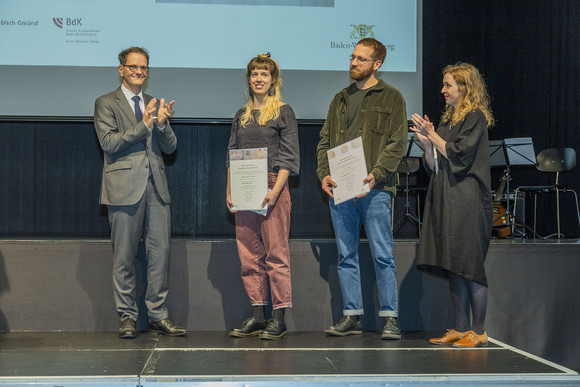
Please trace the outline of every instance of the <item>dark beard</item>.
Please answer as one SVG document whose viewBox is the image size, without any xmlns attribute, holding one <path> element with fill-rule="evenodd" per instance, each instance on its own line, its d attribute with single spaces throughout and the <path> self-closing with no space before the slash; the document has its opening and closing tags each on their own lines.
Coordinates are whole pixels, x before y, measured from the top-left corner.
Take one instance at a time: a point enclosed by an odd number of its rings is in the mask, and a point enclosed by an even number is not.
<svg viewBox="0 0 580 387">
<path fill-rule="evenodd" d="M 370 69 L 364 70 L 361 72 L 353 72 L 352 68 L 350 71 L 350 78 L 356 81 L 360 81 L 365 79 L 369 77 L 373 72 L 372 66 Z"/>
</svg>

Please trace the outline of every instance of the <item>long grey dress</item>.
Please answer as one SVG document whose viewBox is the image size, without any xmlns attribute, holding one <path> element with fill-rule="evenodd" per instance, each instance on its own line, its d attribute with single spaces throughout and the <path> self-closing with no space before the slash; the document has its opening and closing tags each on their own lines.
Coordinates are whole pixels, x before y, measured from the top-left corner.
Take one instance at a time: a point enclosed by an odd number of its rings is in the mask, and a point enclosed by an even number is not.
<svg viewBox="0 0 580 387">
<path fill-rule="evenodd" d="M 488 148 L 488 135 L 486 118 L 481 110 L 477 109 L 467 114 L 463 121 L 451 127 L 450 123 L 441 123 L 436 132 L 447 142 L 446 146 L 447 158 L 438 153 L 439 171 L 432 174 L 427 193 L 423 219 L 423 225 L 416 268 L 446 278 L 449 271 L 459 276 L 488 286 L 484 266 L 484 262 L 490 242 L 493 224 L 493 208 L 491 196 L 491 181 Z"/>
</svg>

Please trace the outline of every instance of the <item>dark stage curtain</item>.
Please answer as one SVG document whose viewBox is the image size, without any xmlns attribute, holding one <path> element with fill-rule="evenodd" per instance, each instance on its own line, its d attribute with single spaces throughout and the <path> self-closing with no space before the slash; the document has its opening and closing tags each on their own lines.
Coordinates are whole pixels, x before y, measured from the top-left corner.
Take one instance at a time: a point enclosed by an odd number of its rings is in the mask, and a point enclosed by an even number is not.
<svg viewBox="0 0 580 387">
<path fill-rule="evenodd" d="M 103 160 L 91 119 L 42 121 L 13 119 L 0 120 L 0 237 L 108 237 L 110 233 L 106 208 L 98 204 Z M 165 157 L 169 187 L 172 199 L 172 231 L 174 236 L 190 236 L 215 238 L 234 237 L 234 217 L 227 211 L 225 203 L 226 170 L 225 157 L 230 131 L 230 123 L 193 123 L 190 121 L 172 124 L 179 142 L 175 153 Z M 319 139 L 320 123 L 299 123 L 302 169 L 299 177 L 291 177 L 289 182 L 293 205 L 292 212 L 291 236 L 295 238 L 327 238 L 333 236 L 327 204 L 316 175 L 316 147 Z"/>
<path fill-rule="evenodd" d="M 571 147 L 577 149 L 580 137 L 577 108 L 580 104 L 580 1 L 552 0 L 483 1 L 423 0 L 423 99 L 425 113 L 437 121 L 445 104 L 440 93 L 442 76 L 441 71 L 446 65 L 461 61 L 472 63 L 484 74 L 492 100 L 492 106 L 497 122 L 489 137 L 497 140 L 516 137 L 532 137 L 536 154 L 543 149 L 555 147 Z M 538 201 L 539 231 L 545 235 L 556 231 L 556 209 L 554 195 L 543 195 Z M 513 167 L 511 186 L 553 183 L 555 176 L 536 171 L 534 167 Z M 571 193 L 561 197 L 561 230 L 568 236 L 578 236 L 580 232 Z M 580 167 L 572 172 L 561 174 L 560 181 L 576 190 L 580 189 Z M 493 188 L 497 188 L 503 169 L 493 168 Z M 534 208 L 527 203 L 528 214 Z"/>
</svg>

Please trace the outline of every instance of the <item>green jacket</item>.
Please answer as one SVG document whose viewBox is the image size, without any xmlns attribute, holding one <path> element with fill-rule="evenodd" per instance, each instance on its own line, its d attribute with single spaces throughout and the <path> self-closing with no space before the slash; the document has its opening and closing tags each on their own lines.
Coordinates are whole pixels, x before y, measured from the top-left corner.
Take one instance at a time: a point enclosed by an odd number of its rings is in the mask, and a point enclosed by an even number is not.
<svg viewBox="0 0 580 387">
<path fill-rule="evenodd" d="M 405 152 L 408 128 L 405 102 L 403 96 L 398 90 L 379 79 L 379 83 L 372 88 L 363 99 L 359 119 L 359 133 L 362 137 L 367 169 L 375 178 L 375 188 L 388 190 L 396 194 L 397 175 L 396 170 Z M 356 87 L 354 83 L 338 93 L 331 102 L 326 120 L 320 132 L 320 141 L 317 148 L 318 163 L 317 172 L 319 180 L 330 174 L 326 151 L 346 142 L 347 115 L 348 109 L 347 104 L 348 98 L 347 89 Z"/>
</svg>

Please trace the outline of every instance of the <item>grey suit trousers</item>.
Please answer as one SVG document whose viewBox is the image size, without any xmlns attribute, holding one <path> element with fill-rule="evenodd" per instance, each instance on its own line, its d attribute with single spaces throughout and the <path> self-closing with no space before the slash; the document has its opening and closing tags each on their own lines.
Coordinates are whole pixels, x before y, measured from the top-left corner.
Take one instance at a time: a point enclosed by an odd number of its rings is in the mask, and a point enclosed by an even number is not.
<svg viewBox="0 0 580 387">
<path fill-rule="evenodd" d="M 163 202 L 156 189 L 152 177 L 148 183 L 143 197 L 135 205 L 118 206 L 108 205 L 108 211 L 113 249 L 113 272 L 114 294 L 116 308 L 121 320 L 129 317 L 136 321 L 138 314 L 136 287 L 136 261 L 140 240 L 144 240 L 146 253 L 147 267 L 147 287 L 145 299 L 150 321 L 156 322 L 168 318 L 166 299 L 168 292 L 168 276 L 171 229 L 171 218 L 170 205 Z"/>
</svg>

